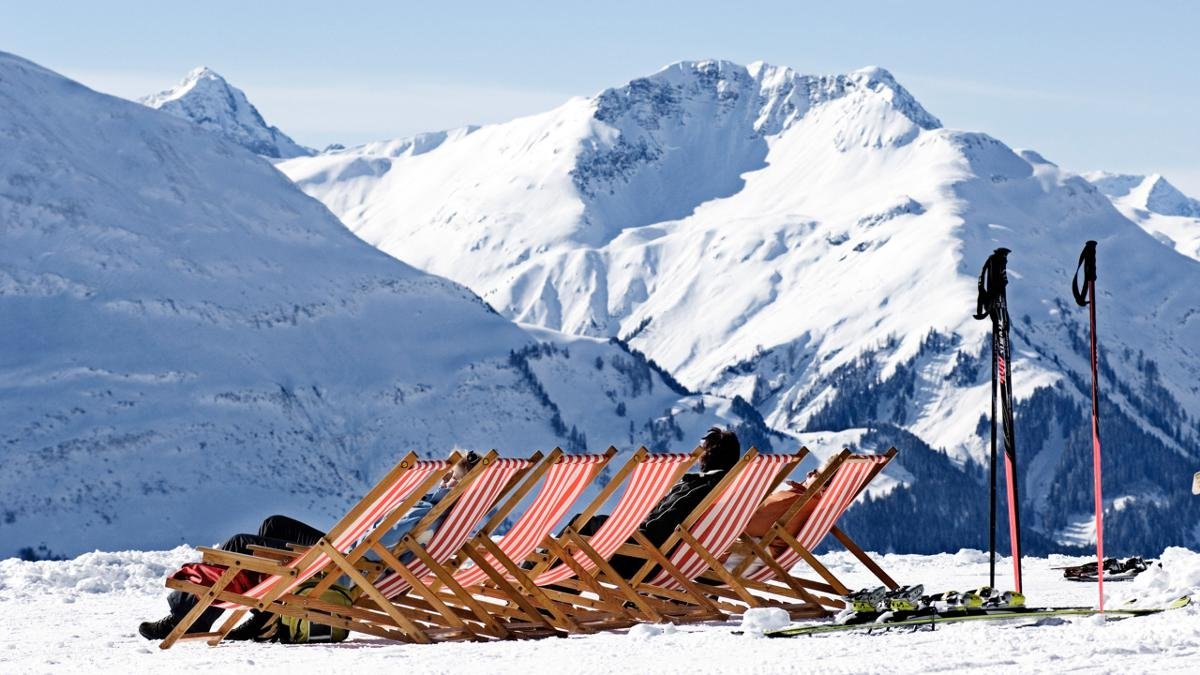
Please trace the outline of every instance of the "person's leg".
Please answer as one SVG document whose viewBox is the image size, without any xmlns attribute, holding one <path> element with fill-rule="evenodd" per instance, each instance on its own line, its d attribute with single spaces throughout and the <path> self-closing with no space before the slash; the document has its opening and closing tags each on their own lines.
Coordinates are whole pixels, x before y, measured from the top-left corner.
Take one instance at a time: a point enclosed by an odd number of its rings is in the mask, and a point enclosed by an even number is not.
<svg viewBox="0 0 1200 675">
<path fill-rule="evenodd" d="M 195 606 L 197 599 L 194 595 L 177 590 L 171 592 L 168 596 L 168 603 L 170 610 L 170 615 L 176 623 L 183 619 L 190 610 Z M 224 610 L 216 607 L 209 607 L 197 618 L 187 630 L 188 633 L 197 633 L 208 632 L 215 621 L 220 617 Z"/>
<path fill-rule="evenodd" d="M 257 535 L 240 534 L 227 541 L 222 547 L 226 550 L 244 553 L 251 553 L 249 547 L 254 545 L 286 550 L 289 544 L 311 546 L 324 536 L 324 533 L 300 521 L 281 515 L 276 515 L 266 518 L 261 524 Z M 273 640 L 278 623 L 272 622 L 273 614 L 255 609 L 251 609 L 250 617 L 226 635 L 226 639 L 235 641 L 246 640 Z"/>
<path fill-rule="evenodd" d="M 298 520 L 282 515 L 274 515 L 265 519 L 260 526 L 259 536 L 287 541 L 306 546 L 311 546 L 324 536 L 324 532 Z"/>
<path fill-rule="evenodd" d="M 300 521 L 282 515 L 275 515 L 263 520 L 257 534 L 242 533 L 232 536 L 219 546 L 223 550 L 244 554 L 251 554 L 250 546 L 262 546 L 286 550 L 289 544 L 311 546 L 324 536 L 324 533 Z"/>
<path fill-rule="evenodd" d="M 581 526 L 576 531 L 583 536 L 593 536 L 607 520 L 610 516 L 607 514 L 599 514 L 591 517 Z M 562 537 L 565 530 L 560 530 L 556 536 Z M 569 522 L 574 522 L 577 516 L 572 518 Z"/>
</svg>

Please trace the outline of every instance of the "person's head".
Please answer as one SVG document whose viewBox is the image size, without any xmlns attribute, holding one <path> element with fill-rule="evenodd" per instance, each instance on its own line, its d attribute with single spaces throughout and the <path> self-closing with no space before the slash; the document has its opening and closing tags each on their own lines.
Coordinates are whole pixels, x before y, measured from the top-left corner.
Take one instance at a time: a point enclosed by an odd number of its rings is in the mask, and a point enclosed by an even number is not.
<svg viewBox="0 0 1200 675">
<path fill-rule="evenodd" d="M 466 455 L 460 458 L 453 466 L 450 473 L 443 478 L 443 483 L 449 486 L 453 486 L 465 476 L 481 459 L 479 455 L 473 451 L 468 451 Z"/>
<path fill-rule="evenodd" d="M 701 446 L 704 451 L 700 458 L 700 469 L 705 472 L 715 470 L 727 471 L 735 465 L 741 456 L 741 447 L 737 436 L 730 430 L 714 426 L 709 429 L 701 440 Z"/>
</svg>

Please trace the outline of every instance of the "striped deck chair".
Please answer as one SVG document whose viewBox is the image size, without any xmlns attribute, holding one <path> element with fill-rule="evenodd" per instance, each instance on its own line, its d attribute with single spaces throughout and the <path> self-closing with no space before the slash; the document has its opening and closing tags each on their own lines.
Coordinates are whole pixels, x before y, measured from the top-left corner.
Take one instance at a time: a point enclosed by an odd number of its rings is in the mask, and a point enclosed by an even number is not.
<svg viewBox="0 0 1200 675">
<path fill-rule="evenodd" d="M 584 632 L 630 625 L 638 621 L 625 608 L 625 603 L 632 602 L 650 616 L 654 612 L 609 565 L 608 558 L 625 543 L 652 509 L 701 455 L 700 448 L 689 454 L 650 454 L 644 446 L 634 454 L 584 510 L 565 528 L 560 538 L 545 536 L 540 544 L 549 552 L 539 559 L 526 557 L 533 569 L 508 567 L 509 583 L 527 589 L 529 602 L 520 605 L 525 617 L 534 616 L 536 622 L 549 623 L 559 631 Z M 629 485 L 604 524 L 590 538 L 578 533 L 578 528 L 589 521 L 626 481 Z M 511 592 L 499 594 L 495 588 L 477 587 L 475 592 L 516 602 Z"/>
<path fill-rule="evenodd" d="M 172 578 L 166 580 L 167 587 L 196 595 L 199 601 L 159 646 L 165 650 L 181 639 L 207 639 L 215 646 L 250 608 L 263 608 L 298 586 L 331 567 L 341 568 L 352 567 L 353 561 L 366 550 L 365 545 L 345 554 L 360 538 L 366 538 L 366 543 L 381 536 L 429 489 L 449 470 L 458 457 L 456 452 L 448 460 L 418 460 L 415 453 L 410 452 L 356 505 L 336 524 L 318 544 L 286 561 L 277 561 L 205 547 L 199 547 L 205 563 L 227 567 L 211 588 Z M 218 632 L 201 634 L 183 633 L 211 605 L 235 611 Z M 226 588 L 237 574 L 244 570 L 269 575 L 259 583 L 241 594 L 230 593 Z"/>
<path fill-rule="evenodd" d="M 758 540 L 744 535 L 739 550 L 746 556 L 732 572 L 745 586 L 760 591 L 794 598 L 813 609 L 820 605 L 836 608 L 844 606 L 842 602 L 809 593 L 813 590 L 842 597 L 850 591 L 837 577 L 816 559 L 812 552 L 830 532 L 889 589 L 898 586 L 836 523 L 874 478 L 897 455 L 897 449 L 891 447 L 884 455 L 853 454 L 847 449 L 835 456 L 794 504 L 778 518 L 767 534 Z M 818 504 L 796 532 L 789 532 L 785 526 L 810 501 L 816 499 Z M 802 560 L 824 579 L 824 583 L 801 578 L 789 573 Z M 781 553 L 771 553 L 771 544 L 778 540 L 787 545 Z M 792 606 L 793 611 L 804 608 Z"/>
<path fill-rule="evenodd" d="M 550 534 L 553 527 L 561 520 L 616 452 L 611 446 L 605 453 L 590 455 L 566 455 L 556 448 L 525 480 L 488 522 L 463 548 L 460 557 L 473 563 L 461 565 L 453 574 L 454 581 L 469 594 L 487 596 L 502 603 L 490 602 L 484 607 L 492 614 L 503 614 L 510 622 L 504 626 L 507 631 L 528 627 L 515 625 L 511 620 L 523 617 L 532 627 L 542 629 L 546 635 L 555 633 L 555 623 L 564 624 L 569 629 L 574 627 L 569 617 L 558 611 L 520 566 Z M 540 480 L 542 485 L 535 498 L 502 538 L 494 542 L 489 535 Z M 435 589 L 439 584 L 436 579 L 427 579 L 422 582 Z M 551 616 L 544 616 L 539 608 L 545 608 Z M 447 600 L 452 602 L 458 599 L 452 594 Z"/>
<path fill-rule="evenodd" d="M 409 642 L 430 643 L 436 639 L 478 639 L 478 632 L 471 627 L 471 621 L 490 626 L 493 632 L 505 636 L 505 630 L 478 602 L 457 584 L 444 565 L 463 545 L 501 496 L 511 490 L 541 457 L 540 451 L 529 459 L 499 458 L 493 450 L 444 498 L 390 550 L 375 540 L 365 547 L 381 560 L 365 571 L 346 572 L 360 594 L 350 608 L 328 605 L 317 599 L 322 589 L 335 581 L 330 577 L 305 596 L 291 596 L 272 606 L 270 611 L 311 620 L 323 624 Z M 448 587 L 469 610 L 458 613 L 445 604 L 437 592 L 426 583 L 426 578 L 434 578 Z M 421 597 L 428 603 L 429 611 L 413 611 L 391 600 L 410 592 Z M 424 546 L 417 540 L 444 512 L 445 517 Z M 405 564 L 399 559 L 409 552 L 413 558 Z M 468 481 L 477 471 L 478 476 Z"/>
<path fill-rule="evenodd" d="M 643 618 L 659 621 L 666 620 L 612 568 L 608 561 L 631 538 L 654 507 L 698 460 L 703 451 L 699 447 L 689 454 L 673 453 L 650 454 L 645 447 L 641 447 L 585 510 L 564 530 L 560 539 L 549 538 L 544 542 L 550 554 L 527 575 L 562 611 L 571 615 L 575 628 L 587 632 L 630 625 Z M 627 483 L 627 488 L 605 522 L 589 537 L 577 532 L 612 496 L 620 486 Z M 639 610 L 638 614 L 629 612 L 625 603 L 630 603 Z"/>
<path fill-rule="evenodd" d="M 648 560 L 630 581 L 631 586 L 645 597 L 666 598 L 669 602 L 658 605 L 659 613 L 674 621 L 723 618 L 729 613 L 708 597 L 710 591 L 695 582 L 705 573 L 712 571 L 746 600 L 754 597 L 720 564 L 720 559 L 744 530 L 755 510 L 769 492 L 787 476 L 803 458 L 806 452 L 802 450 L 794 455 L 761 455 L 752 447 L 660 547 L 656 547 L 639 532 L 633 533 L 638 546 L 628 552 Z M 656 567 L 659 571 L 647 578 Z"/>
</svg>

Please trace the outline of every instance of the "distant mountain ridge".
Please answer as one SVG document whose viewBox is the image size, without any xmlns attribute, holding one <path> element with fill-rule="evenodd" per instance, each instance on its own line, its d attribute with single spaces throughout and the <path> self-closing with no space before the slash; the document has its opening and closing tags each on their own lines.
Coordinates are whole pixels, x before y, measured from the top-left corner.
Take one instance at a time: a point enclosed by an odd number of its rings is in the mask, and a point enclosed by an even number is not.
<svg viewBox="0 0 1200 675">
<path fill-rule="evenodd" d="M 242 91 L 228 82 L 213 70 L 202 66 L 190 71 L 181 82 L 173 88 L 141 98 L 137 102 L 193 122 L 206 130 L 219 134 L 256 154 L 275 159 L 315 155 L 314 150 L 299 145 L 277 128 L 268 124 Z"/>
<path fill-rule="evenodd" d="M 461 285 L 415 269 L 368 247 L 270 165 L 233 142 L 187 121 L 96 92 L 21 58 L 0 52 L 0 420 L 0 558 L 28 547 L 45 555 L 211 543 L 279 511 L 320 524 L 332 521 L 406 451 L 443 458 L 455 447 L 524 455 L 558 446 L 572 452 L 603 451 L 611 442 L 627 453 L 640 444 L 690 450 L 709 424 L 729 424 L 764 447 L 782 440 L 731 400 L 686 391 L 628 346 L 515 325 Z"/>
<path fill-rule="evenodd" d="M 1113 201 L 1115 207 L 1131 220 L 1164 243 L 1184 255 L 1200 260 L 1200 201 L 1184 194 L 1159 174 L 1144 175 L 1116 174 L 1104 172 L 1093 172 L 1084 175 L 1088 180 Z"/>
<path fill-rule="evenodd" d="M 690 390 L 746 399 L 773 428 L 797 435 L 879 427 L 876 438 L 915 437 L 914 453 L 947 452 L 950 462 L 898 461 L 913 494 L 935 494 L 941 481 L 979 482 L 976 468 L 985 456 L 989 396 L 986 324 L 972 320 L 978 269 L 994 247 L 1011 247 L 1009 296 L 1015 322 L 1013 376 L 1019 401 L 1018 434 L 1028 524 L 1041 547 L 1073 544 L 1086 510 L 1079 497 L 1087 386 L 1086 317 L 1067 302 L 1074 262 L 1085 239 L 1099 239 L 1102 274 L 1101 299 L 1108 435 L 1138 443 L 1106 450 L 1124 469 L 1122 482 L 1107 490 L 1115 522 L 1170 521 L 1163 536 L 1184 544 L 1200 541 L 1178 515 L 1194 508 L 1183 490 L 1167 484 L 1158 467 L 1184 463 L 1200 440 L 1200 312 L 1200 265 L 1165 248 L 1125 216 L 1096 187 L 1028 150 L 1016 151 L 986 134 L 947 129 L 885 70 L 870 68 L 839 76 L 807 77 L 785 67 L 687 61 L 538 115 L 443 135 L 421 153 L 383 153 L 381 147 L 410 147 L 405 139 L 284 162 L 279 167 L 366 241 L 411 264 L 465 283 L 510 318 L 572 333 L 619 337 L 657 361 Z M 926 544 L 880 531 L 874 545 L 901 551 Z M 1139 528 L 1127 524 L 1127 548 L 1140 547 Z M 975 532 L 982 526 L 960 522 L 949 526 Z"/>
</svg>

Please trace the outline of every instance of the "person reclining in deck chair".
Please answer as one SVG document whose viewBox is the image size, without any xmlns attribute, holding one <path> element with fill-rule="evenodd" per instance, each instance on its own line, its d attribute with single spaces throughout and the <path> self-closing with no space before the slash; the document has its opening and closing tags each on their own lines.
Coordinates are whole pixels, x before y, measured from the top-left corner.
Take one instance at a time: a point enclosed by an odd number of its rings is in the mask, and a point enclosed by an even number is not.
<svg viewBox="0 0 1200 675">
<path fill-rule="evenodd" d="M 288 516 L 274 515 L 263 520 L 257 534 L 242 533 L 229 538 L 219 546 L 222 550 L 251 555 L 251 546 L 261 546 L 284 550 L 290 545 L 311 546 L 324 536 L 325 532 Z M 414 505 L 379 542 L 390 550 L 437 504 L 441 501 L 467 472 L 479 462 L 480 456 L 472 451 L 457 462 L 440 484 Z M 176 590 L 168 595 L 169 614 L 160 620 L 143 622 L 139 625 L 139 633 L 148 640 L 163 640 L 196 603 L 195 595 Z M 269 621 L 272 614 L 252 609 L 251 617 L 229 633 L 225 640 L 248 640 L 256 638 Z M 206 633 L 224 610 L 217 607 L 210 607 L 189 627 L 188 633 Z M 419 533 L 418 543 L 425 543 L 446 515 L 444 512 L 425 532 Z M 411 555 L 407 551 L 400 561 L 407 562 Z M 363 536 L 370 534 L 370 529 Z"/>
<path fill-rule="evenodd" d="M 703 452 L 699 460 L 699 472 L 684 474 L 679 481 L 650 512 L 638 529 L 654 545 L 661 545 L 725 476 L 741 457 L 741 446 L 736 434 L 730 430 L 714 426 L 710 428 L 701 440 Z M 616 572 L 626 579 L 634 576 L 646 561 L 638 557 L 616 554 L 609 561 Z M 579 529 L 579 533 L 588 536 L 594 534 L 607 519 L 608 515 L 598 515 L 593 517 Z"/>
<path fill-rule="evenodd" d="M 809 490 L 816 479 L 837 456 L 832 454 L 820 468 L 810 471 L 802 482 L 788 480 L 779 489 L 767 496 L 751 517 L 744 531 L 746 535 L 758 540 L 765 536 L 779 519 L 792 507 L 799 498 Z M 807 521 L 820 502 L 821 496 L 827 487 L 826 485 L 791 517 L 784 527 L 785 531 L 795 536 Z M 725 569 L 734 570 L 745 557 L 736 551 L 728 554 L 724 562 Z M 782 539 L 776 538 L 769 545 L 769 552 L 775 555 L 781 555 L 788 546 Z"/>
</svg>

